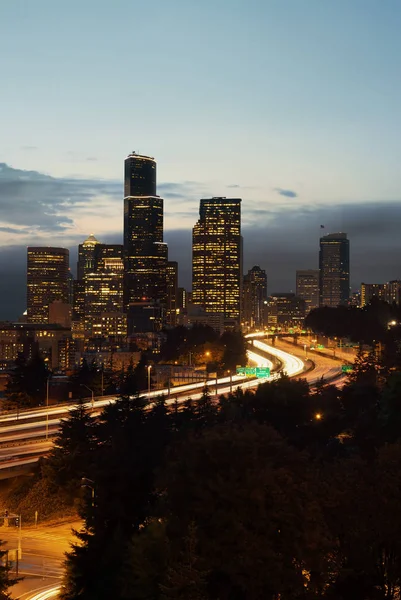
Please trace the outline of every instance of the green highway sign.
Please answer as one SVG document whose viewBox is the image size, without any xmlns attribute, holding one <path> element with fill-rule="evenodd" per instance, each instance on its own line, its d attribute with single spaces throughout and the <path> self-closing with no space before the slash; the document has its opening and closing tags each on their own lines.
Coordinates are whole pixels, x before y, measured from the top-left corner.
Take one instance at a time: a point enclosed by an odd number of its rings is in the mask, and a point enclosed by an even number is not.
<svg viewBox="0 0 401 600">
<path fill-rule="evenodd" d="M 256 367 L 256 377 L 259 378 L 265 378 L 270 377 L 270 368 L 266 367 Z"/>
<path fill-rule="evenodd" d="M 244 376 L 245 374 L 245 369 L 246 371 L 245 367 L 237 366 L 236 369 L 236 374 L 239 375 L 240 375 Z"/>
<path fill-rule="evenodd" d="M 245 372 L 246 376 L 255 376 L 256 372 L 256 367 L 246 367 Z"/>
<path fill-rule="evenodd" d="M 347 372 L 353 371 L 353 366 L 351 365 L 342 365 L 341 370 L 342 368 L 342 372 L 346 373 Z"/>
</svg>

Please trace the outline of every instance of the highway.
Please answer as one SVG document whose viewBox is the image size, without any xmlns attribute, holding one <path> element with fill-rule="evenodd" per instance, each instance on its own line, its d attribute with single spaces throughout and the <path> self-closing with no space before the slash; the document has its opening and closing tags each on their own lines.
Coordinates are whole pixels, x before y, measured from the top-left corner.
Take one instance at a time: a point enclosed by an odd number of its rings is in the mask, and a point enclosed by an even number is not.
<svg viewBox="0 0 401 600">
<path fill-rule="evenodd" d="M 47 411 L 45 407 L 22 413 L 17 420 L 15 415 L 5 415 L 0 418 L 0 472 L 4 472 L 4 476 L 12 475 L 14 468 L 32 464 L 48 452 L 52 445 L 52 439 L 57 434 L 62 418 L 67 416 L 73 406 L 50 406 Z M 246 337 L 253 347 L 248 350 L 248 361 L 258 366 L 273 368 L 271 357 L 277 358 L 281 364 L 281 369 L 271 374 L 270 378 L 256 379 L 246 379 L 242 376 L 233 375 L 230 377 L 208 380 L 207 383 L 212 395 L 225 395 L 233 391 L 238 387 L 245 389 L 251 389 L 266 381 L 272 381 L 279 377 L 282 370 L 290 377 L 304 377 L 313 385 L 324 376 L 335 377 L 339 376 L 339 366 L 332 359 L 322 358 L 323 364 L 318 364 L 317 359 L 315 369 L 308 373 L 304 373 L 306 368 L 305 362 L 301 357 L 302 349 L 291 345 L 290 352 L 282 347 L 272 346 L 261 339 L 265 334 L 252 334 Z M 170 389 L 170 397 L 165 401 L 168 406 L 178 401 L 183 402 L 190 397 L 194 400 L 200 398 L 203 392 L 204 382 L 176 387 Z M 100 413 L 103 407 L 116 400 L 118 396 L 109 396 L 95 401 L 93 407 L 91 403 L 86 404 L 95 415 Z M 168 389 L 150 391 L 150 398 L 154 398 L 163 394 L 167 397 Z M 47 427 L 48 440 L 45 439 Z M 48 418 L 46 425 L 46 414 Z"/>
</svg>

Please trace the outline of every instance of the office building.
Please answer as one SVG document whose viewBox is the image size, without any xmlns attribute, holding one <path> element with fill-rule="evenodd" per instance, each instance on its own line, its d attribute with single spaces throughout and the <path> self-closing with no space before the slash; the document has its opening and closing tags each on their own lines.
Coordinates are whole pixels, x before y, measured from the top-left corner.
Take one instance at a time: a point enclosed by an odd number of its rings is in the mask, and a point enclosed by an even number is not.
<svg viewBox="0 0 401 600">
<path fill-rule="evenodd" d="M 385 293 L 384 300 L 390 304 L 397 303 L 395 304 L 400 304 L 401 300 L 401 280 L 391 280 L 385 284 Z"/>
<path fill-rule="evenodd" d="M 94 267 L 93 272 L 102 272 L 106 271 L 123 272 L 124 267 L 123 256 L 123 245 L 119 244 L 103 244 L 101 243 L 96 245 L 94 253 Z"/>
<path fill-rule="evenodd" d="M 69 251 L 63 248 L 49 247 L 28 247 L 27 252 L 27 321 L 30 323 L 49 323 L 49 305 L 57 299 L 63 303 L 68 303 L 69 297 Z"/>
<path fill-rule="evenodd" d="M 94 272 L 95 268 L 95 250 L 99 242 L 92 233 L 84 242 L 78 246 L 77 280 L 83 280 L 86 274 L 89 273 Z"/>
<path fill-rule="evenodd" d="M 296 270 L 296 296 L 297 296 L 305 300 L 306 310 L 306 314 L 319 307 L 319 270 L 314 270 L 311 269 L 307 270 Z"/>
<path fill-rule="evenodd" d="M 265 326 L 267 313 L 266 309 L 267 299 L 267 281 L 266 272 L 258 266 L 254 266 L 243 278 L 243 297 L 241 321 L 243 326 L 247 329 L 261 329 Z"/>
<path fill-rule="evenodd" d="M 302 328 L 305 318 L 306 304 L 304 299 L 298 297 L 293 293 L 279 293 L 268 297 L 268 302 L 267 306 L 268 314 L 268 325 L 270 328 L 287 330 L 293 328 Z"/>
<path fill-rule="evenodd" d="M 156 195 L 156 161 L 152 158 L 134 153 L 125 158 L 124 195 L 124 302 L 128 315 L 129 333 L 148 331 L 156 331 L 161 328 L 164 316 L 166 301 L 166 286 L 167 246 L 163 241 L 163 199 Z"/>
<path fill-rule="evenodd" d="M 386 284 L 373 284 L 361 283 L 360 294 L 360 307 L 364 307 L 370 303 L 374 297 L 381 300 L 386 300 Z"/>
<path fill-rule="evenodd" d="M 349 241 L 346 233 L 336 233 L 323 236 L 320 240 L 319 265 L 319 294 L 320 306 L 336 307 L 340 305 L 347 305 L 349 300 L 350 290 L 350 271 L 349 248 Z"/>
<path fill-rule="evenodd" d="M 168 261 L 167 265 L 166 276 L 167 295 L 166 314 L 166 324 L 171 327 L 174 327 L 176 324 L 177 308 L 178 292 L 178 263 L 175 261 Z"/>
<path fill-rule="evenodd" d="M 123 311 L 123 272 L 121 269 L 119 272 L 109 271 L 96 272 L 87 274 L 85 278 L 85 332 L 86 338 L 115 335 L 115 324 L 116 320 L 109 320 L 112 325 L 112 331 L 108 332 L 105 327 L 105 321 L 101 319 L 107 314 L 114 313 L 118 322 L 121 322 Z"/>
<path fill-rule="evenodd" d="M 240 324 L 240 313 L 242 278 L 241 207 L 241 199 L 216 197 L 209 199 L 201 199 L 200 204 L 200 217 L 193 229 L 192 264 L 192 303 L 200 306 L 207 312 L 217 314 L 222 313 L 225 320 Z"/>
</svg>

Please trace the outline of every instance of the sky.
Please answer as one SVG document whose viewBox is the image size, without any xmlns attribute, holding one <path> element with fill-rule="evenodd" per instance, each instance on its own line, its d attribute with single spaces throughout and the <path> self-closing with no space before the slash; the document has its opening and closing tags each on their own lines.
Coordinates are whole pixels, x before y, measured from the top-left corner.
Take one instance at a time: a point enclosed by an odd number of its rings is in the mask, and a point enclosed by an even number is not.
<svg viewBox="0 0 401 600">
<path fill-rule="evenodd" d="M 71 266 L 75 270 L 76 246 L 92 232 L 102 241 L 122 241 L 123 161 L 132 150 L 156 157 L 158 165 L 158 193 L 165 198 L 165 234 L 171 260 L 178 260 L 180 283 L 190 288 L 191 229 L 198 217 L 199 198 L 220 195 L 242 198 L 245 270 L 257 263 L 267 271 L 269 292 L 294 290 L 296 268 L 317 268 L 320 225 L 325 224 L 324 232 L 347 231 L 351 244 L 351 279 L 354 289 L 363 281 L 378 282 L 401 277 L 401 170 L 399 166 L 401 151 L 401 5 L 398 0 L 159 0 L 148 2 L 133 0 L 71 0 L 62 3 L 51 0 L 0 0 L 0 319 L 16 318 L 25 307 L 26 245 L 57 245 L 71 248 Z"/>
</svg>

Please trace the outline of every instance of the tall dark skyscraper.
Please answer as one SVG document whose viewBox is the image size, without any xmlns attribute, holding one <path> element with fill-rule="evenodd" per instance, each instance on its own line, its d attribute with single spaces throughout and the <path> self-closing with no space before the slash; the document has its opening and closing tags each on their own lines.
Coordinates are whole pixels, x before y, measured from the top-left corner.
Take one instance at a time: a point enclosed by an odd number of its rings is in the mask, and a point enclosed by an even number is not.
<svg viewBox="0 0 401 600">
<path fill-rule="evenodd" d="M 69 253 L 68 249 L 52 247 L 28 247 L 27 252 L 27 320 L 31 323 L 49 323 L 49 305 L 56 301 L 63 303 L 68 304 L 69 300 Z"/>
<path fill-rule="evenodd" d="M 203 307 L 206 312 L 223 314 L 224 318 L 239 323 L 240 317 L 242 265 L 241 218 L 241 199 L 217 197 L 209 199 L 201 199 L 200 204 L 200 217 L 193 229 L 192 284 L 192 303 Z"/>
<path fill-rule="evenodd" d="M 241 321 L 245 327 L 256 328 L 263 328 L 267 321 L 267 281 L 266 272 L 258 266 L 254 266 L 244 277 L 243 282 L 243 300 Z"/>
<path fill-rule="evenodd" d="M 156 163 L 153 158 L 132 153 L 125 160 L 124 197 L 124 302 L 128 315 L 129 333 L 157 330 L 161 327 L 166 301 L 166 284 L 167 246 L 163 241 L 163 199 L 156 195 Z"/>
<path fill-rule="evenodd" d="M 348 304 L 350 292 L 350 272 L 349 241 L 346 233 L 336 233 L 323 236 L 320 240 L 319 265 L 319 284 L 320 306 L 325 306 L 334 307 Z"/>
</svg>

